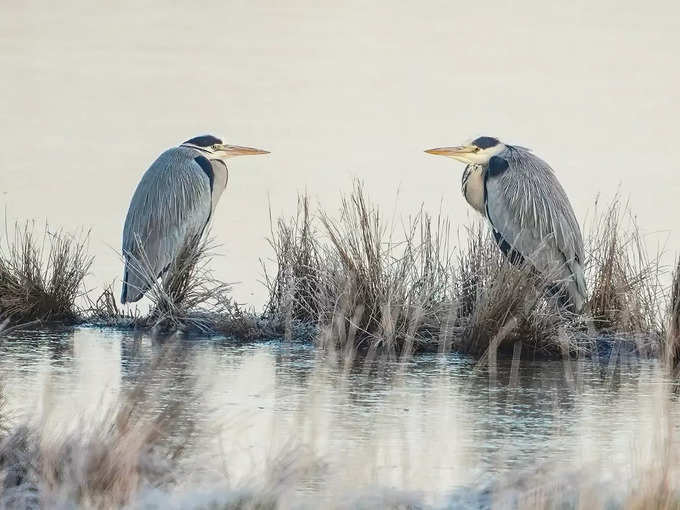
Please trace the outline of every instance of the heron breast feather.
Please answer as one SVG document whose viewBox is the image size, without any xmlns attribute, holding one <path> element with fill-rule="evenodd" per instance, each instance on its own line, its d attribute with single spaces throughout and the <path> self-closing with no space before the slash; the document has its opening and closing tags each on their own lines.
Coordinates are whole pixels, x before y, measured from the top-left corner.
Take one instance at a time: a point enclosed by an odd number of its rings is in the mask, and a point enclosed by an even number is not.
<svg viewBox="0 0 680 510">
<path fill-rule="evenodd" d="M 466 169 L 463 179 L 462 188 L 463 194 L 467 202 L 476 210 L 483 215 L 485 214 L 484 197 L 484 173 L 482 168 L 478 166 L 471 166 Z"/>
</svg>

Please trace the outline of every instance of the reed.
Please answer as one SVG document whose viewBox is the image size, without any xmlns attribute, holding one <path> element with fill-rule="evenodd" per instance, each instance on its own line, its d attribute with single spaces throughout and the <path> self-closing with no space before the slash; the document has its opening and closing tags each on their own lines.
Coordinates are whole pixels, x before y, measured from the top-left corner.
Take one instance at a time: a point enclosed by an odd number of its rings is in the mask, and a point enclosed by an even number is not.
<svg viewBox="0 0 680 510">
<path fill-rule="evenodd" d="M 663 284 L 664 268 L 661 262 L 661 251 L 650 257 L 645 246 L 645 240 L 628 204 L 617 195 L 602 213 L 598 215 L 598 201 L 594 209 L 593 219 L 587 229 L 585 242 L 586 254 L 586 277 L 589 293 L 588 308 L 597 329 L 617 332 L 658 334 L 664 329 L 663 316 L 666 307 L 667 291 Z"/>
<path fill-rule="evenodd" d="M 41 235 L 36 234 L 37 229 L 35 223 L 29 222 L 22 225 L 17 222 L 11 231 L 6 226 L 4 240 L 0 244 L 0 316 L 10 320 L 13 324 L 38 320 L 49 321 L 74 322 L 77 318 L 76 300 L 82 293 L 82 283 L 92 264 L 93 258 L 87 254 L 88 235 L 78 236 L 69 235 L 60 230 L 52 230 L 46 224 Z"/>
<path fill-rule="evenodd" d="M 315 216 L 309 212 L 309 200 L 302 197 L 296 218 L 278 222 L 271 242 L 278 265 L 275 277 L 268 280 L 270 294 L 269 313 L 294 320 L 312 322 L 322 332 L 316 340 L 327 347 L 340 348 L 351 346 L 383 352 L 394 356 L 403 354 L 403 349 L 417 348 L 416 343 L 433 345 L 450 302 L 448 292 L 451 287 L 451 256 L 448 237 L 449 225 L 441 216 L 435 219 L 420 211 L 403 226 L 403 235 L 398 241 L 393 238 L 396 227 L 386 224 L 375 206 L 370 203 L 360 183 L 356 182 L 352 193 L 343 199 L 337 220 L 321 209 Z"/>
<path fill-rule="evenodd" d="M 454 350 L 479 357 L 487 354 L 490 348 L 509 355 L 515 351 L 515 344 L 522 342 L 528 355 L 557 357 L 586 354 L 594 349 L 600 335 L 647 336 L 657 343 L 665 329 L 663 312 L 666 299 L 660 255 L 648 256 L 643 237 L 627 205 L 617 196 L 601 215 L 596 212 L 585 238 L 585 270 L 590 294 L 583 319 L 559 308 L 547 292 L 552 275 L 538 275 L 528 267 L 513 265 L 502 256 L 481 220 L 459 234 L 459 245 L 453 248 L 450 224 L 441 214 L 434 219 L 421 209 L 399 229 L 385 221 L 377 207 L 372 205 L 360 183 L 356 181 L 351 195 L 344 196 L 337 216 L 320 207 L 311 212 L 308 197 L 299 198 L 297 215 L 289 220 L 279 219 L 270 240 L 278 270 L 266 279 L 270 295 L 268 315 L 315 325 L 318 330 L 317 344 L 348 352 L 353 349 L 396 356 L 419 350 Z M 503 340 L 493 346 L 492 340 L 503 330 Z"/>
</svg>

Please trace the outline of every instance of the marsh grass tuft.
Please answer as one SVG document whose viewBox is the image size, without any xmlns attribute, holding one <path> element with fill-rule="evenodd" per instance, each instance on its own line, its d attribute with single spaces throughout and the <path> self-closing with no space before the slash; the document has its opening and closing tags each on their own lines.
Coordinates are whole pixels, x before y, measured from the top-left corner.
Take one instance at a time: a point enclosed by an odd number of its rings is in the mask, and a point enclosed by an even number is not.
<svg viewBox="0 0 680 510">
<path fill-rule="evenodd" d="M 590 293 L 585 319 L 560 309 L 545 290 L 552 278 L 512 264 L 504 258 L 489 235 L 487 226 L 478 220 L 460 235 L 458 247 L 451 247 L 451 226 L 441 214 L 434 219 L 421 210 L 399 228 L 387 223 L 366 195 L 360 183 L 356 182 L 351 195 L 343 197 L 337 217 L 320 207 L 312 213 L 307 196 L 299 199 L 296 217 L 278 221 L 270 239 L 278 271 L 266 280 L 270 295 L 268 314 L 314 324 L 319 329 L 318 344 L 347 352 L 352 349 L 398 356 L 417 350 L 453 350 L 483 357 L 491 348 L 511 355 L 520 341 L 530 356 L 556 357 L 585 354 L 593 349 L 598 334 L 659 336 L 664 329 L 663 305 L 665 301 L 660 255 L 648 257 L 644 240 L 629 210 L 617 197 L 593 223 L 586 237 L 586 273 Z M 502 341 L 498 341 L 498 332 L 505 331 Z"/>
<path fill-rule="evenodd" d="M 283 312 L 289 320 L 293 318 L 308 322 L 314 322 L 319 314 L 318 303 L 315 298 L 322 283 L 319 279 L 324 261 L 319 240 L 319 234 L 312 221 L 308 195 L 298 196 L 297 215 L 288 220 L 282 218 L 278 219 L 275 231 L 270 209 L 270 237 L 268 241 L 275 255 L 277 268 L 284 268 L 273 275 L 268 274 L 266 266 L 263 262 L 265 282 L 269 295 L 266 313 L 271 315 Z"/>
<path fill-rule="evenodd" d="M 553 355 L 562 349 L 557 340 L 559 327 L 569 324 L 567 312 L 559 310 L 555 303 L 547 297 L 544 290 L 549 285 L 549 275 L 540 276 L 533 273 L 529 267 L 513 265 L 502 255 L 488 233 L 486 225 L 477 221 L 467 232 L 467 243 L 459 253 L 458 258 L 455 298 L 458 304 L 458 323 L 461 333 L 453 343 L 456 350 L 479 356 L 486 354 L 489 349 L 499 350 L 508 354 L 513 353 L 515 342 L 521 342 L 535 354 Z M 493 340 L 500 331 L 505 331 L 500 342 L 497 346 Z M 507 327 L 512 322 L 513 328 Z"/>
<path fill-rule="evenodd" d="M 664 343 L 664 351 L 663 353 L 665 365 L 671 374 L 676 375 L 680 364 L 680 257 L 676 260 L 675 269 L 673 273 L 670 298 L 667 313 L 667 321 L 665 333 L 663 337 Z"/>
<path fill-rule="evenodd" d="M 0 246 L 0 315 L 16 323 L 36 320 L 47 321 L 75 321 L 77 317 L 76 299 L 81 295 L 81 285 L 91 266 L 93 258 L 87 254 L 88 234 L 78 237 L 69 235 L 60 230 L 52 231 L 46 224 L 42 236 L 36 236 L 36 223 L 28 222 L 23 225 L 15 224 L 12 233 L 6 226 L 4 242 Z"/>
<path fill-rule="evenodd" d="M 588 305 L 591 316 L 598 329 L 618 332 L 659 334 L 664 328 L 663 320 L 666 292 L 662 283 L 664 269 L 660 261 L 661 254 L 650 257 L 647 252 L 644 239 L 628 204 L 617 195 L 600 216 L 596 202 L 592 223 L 587 230 L 586 244 L 586 278 L 590 294 Z"/>
<path fill-rule="evenodd" d="M 161 277 L 157 278 L 144 259 L 132 267 L 150 285 L 145 295 L 151 302 L 150 313 L 143 315 L 137 309 L 128 312 L 118 307 L 111 288 L 106 289 L 95 302 L 91 302 L 86 316 L 111 326 L 125 326 L 143 329 L 149 328 L 158 333 L 182 332 L 209 335 L 223 334 L 245 340 L 253 340 L 280 336 L 282 325 L 243 307 L 234 301 L 230 295 L 231 286 L 215 278 L 211 267 L 216 255 L 214 241 L 208 234 L 191 240 L 184 246 L 176 259 Z"/>
<path fill-rule="evenodd" d="M 601 215 L 596 208 L 586 235 L 586 277 L 590 293 L 584 318 L 575 317 L 557 307 L 544 291 L 550 281 L 549 275 L 538 276 L 531 270 L 513 265 L 502 256 L 481 219 L 459 233 L 456 246 L 452 245 L 451 225 L 443 214 L 432 216 L 421 209 L 401 223 L 387 222 L 369 198 L 358 180 L 349 195 L 343 197 L 337 215 L 319 207 L 311 208 L 308 196 L 299 196 L 296 216 L 272 222 L 270 240 L 277 271 L 264 274 L 270 299 L 262 315 L 245 308 L 232 300 L 229 286 L 213 277 L 214 244 L 208 235 L 191 241 L 159 280 L 144 262 L 134 269 L 144 275 L 150 287 L 146 294 L 153 305 L 148 316 L 119 307 L 111 285 L 93 302 L 85 294 L 86 308 L 78 310 L 76 300 L 93 259 L 86 254 L 87 240 L 46 229 L 42 239 L 35 236 L 35 224 L 17 225 L 0 248 L 0 316 L 6 327 L 37 320 L 93 322 L 102 325 L 227 335 L 249 340 L 279 336 L 313 338 L 319 345 L 348 354 L 355 350 L 401 358 L 419 350 L 446 352 L 450 349 L 480 357 L 516 353 L 517 343 L 527 356 L 581 355 L 594 348 L 599 335 L 641 337 L 656 342 L 677 337 L 678 307 L 677 289 L 670 299 L 662 283 L 664 272 L 659 255 L 648 256 L 644 239 L 627 205 L 617 196 Z M 671 309 L 671 321 L 663 312 Z"/>
<path fill-rule="evenodd" d="M 393 240 L 396 227 L 385 223 L 376 207 L 369 202 L 360 183 L 356 182 L 352 194 L 343 198 L 337 221 L 321 209 L 316 216 L 310 213 L 308 197 L 300 198 L 297 216 L 289 221 L 279 220 L 271 242 L 278 266 L 276 276 L 267 280 L 270 293 L 269 312 L 295 320 L 313 322 L 319 330 L 318 342 L 327 347 L 343 349 L 354 346 L 395 356 L 425 343 L 435 346 L 437 334 L 449 303 L 447 292 L 450 287 L 451 261 L 448 243 L 448 225 L 441 215 L 436 221 L 421 211 L 403 226 L 404 236 L 398 241 Z"/>
<path fill-rule="evenodd" d="M 185 244 L 177 257 L 160 280 L 147 275 L 152 284 L 146 294 L 152 303 L 152 310 L 148 320 L 153 322 L 154 327 L 172 330 L 190 328 L 206 331 L 210 329 L 209 321 L 203 315 L 219 314 L 225 312 L 224 305 L 228 300 L 229 285 L 215 279 L 209 265 L 215 256 L 213 240 L 206 236 L 190 240 Z"/>
<path fill-rule="evenodd" d="M 563 317 L 538 292 L 546 283 L 507 262 L 487 233 L 486 226 L 479 222 L 466 232 L 463 248 L 451 246 L 451 225 L 441 213 L 434 218 L 421 210 L 399 227 L 385 222 L 377 208 L 372 205 L 360 183 L 356 182 L 351 195 L 343 197 L 337 218 L 321 209 L 312 215 L 307 197 L 300 198 L 297 216 L 287 221 L 279 220 L 272 242 L 278 266 L 276 277 L 268 279 L 270 313 L 314 322 L 319 329 L 317 341 L 320 345 L 349 353 L 352 349 L 403 357 L 417 350 L 460 351 L 480 356 L 487 352 L 493 339 L 512 320 L 517 324 L 497 348 L 512 352 L 514 342 L 522 340 L 535 351 L 562 352 L 564 346 L 555 340 Z M 298 250 L 305 251 L 305 256 L 293 256 Z"/>
</svg>

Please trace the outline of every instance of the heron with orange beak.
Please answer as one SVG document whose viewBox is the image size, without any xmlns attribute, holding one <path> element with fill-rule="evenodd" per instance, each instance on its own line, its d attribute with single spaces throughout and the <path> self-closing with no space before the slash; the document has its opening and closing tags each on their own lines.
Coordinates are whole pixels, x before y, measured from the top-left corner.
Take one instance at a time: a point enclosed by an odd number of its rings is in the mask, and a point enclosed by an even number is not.
<svg viewBox="0 0 680 510">
<path fill-rule="evenodd" d="M 228 172 L 226 160 L 238 156 L 268 154 L 264 150 L 225 144 L 217 136 L 203 135 L 191 139 L 162 153 L 144 174 L 133 195 L 124 225 L 122 247 L 125 264 L 121 300 L 122 304 L 138 301 L 152 285 L 151 274 L 157 279 L 165 273 L 187 243 L 200 239 L 227 184 Z"/>
<path fill-rule="evenodd" d="M 505 144 L 493 137 L 483 136 L 463 146 L 428 149 L 427 153 L 453 158 L 466 164 L 462 179 L 462 193 L 468 203 L 488 220 L 495 240 L 502 252 L 515 264 L 527 263 L 540 274 L 545 275 L 552 282 L 548 289 L 564 308 L 579 314 L 584 308 L 586 297 L 586 287 L 583 268 L 584 256 L 582 234 L 572 207 L 563 188 L 549 165 L 526 148 Z"/>
</svg>

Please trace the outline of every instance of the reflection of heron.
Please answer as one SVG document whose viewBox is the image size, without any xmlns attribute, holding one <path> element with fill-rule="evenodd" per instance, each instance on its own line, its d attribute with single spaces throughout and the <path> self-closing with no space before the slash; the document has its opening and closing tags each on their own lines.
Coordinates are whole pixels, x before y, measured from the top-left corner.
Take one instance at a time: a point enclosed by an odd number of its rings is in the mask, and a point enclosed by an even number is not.
<svg viewBox="0 0 680 510">
<path fill-rule="evenodd" d="M 462 179 L 462 192 L 469 204 L 489 220 L 496 242 L 505 255 L 513 262 L 518 263 L 527 260 L 538 272 L 554 278 L 553 292 L 557 293 L 561 303 L 576 312 L 582 311 L 587 296 L 583 268 L 584 255 L 582 235 L 573 210 L 564 190 L 549 165 L 525 148 L 503 144 L 498 139 L 484 136 L 476 139 L 469 145 L 431 149 L 425 152 L 451 157 L 467 164 Z"/>
<path fill-rule="evenodd" d="M 200 236 L 211 217 L 217 203 L 227 185 L 228 175 L 226 160 L 234 156 L 264 154 L 268 151 L 223 144 L 221 140 L 211 135 L 195 137 L 161 154 L 143 176 L 132 198 L 125 222 L 122 247 L 125 263 L 121 300 L 122 304 L 139 300 L 150 286 L 148 278 L 141 274 L 140 267 L 148 267 L 157 278 L 170 266 L 186 243 Z"/>
</svg>

